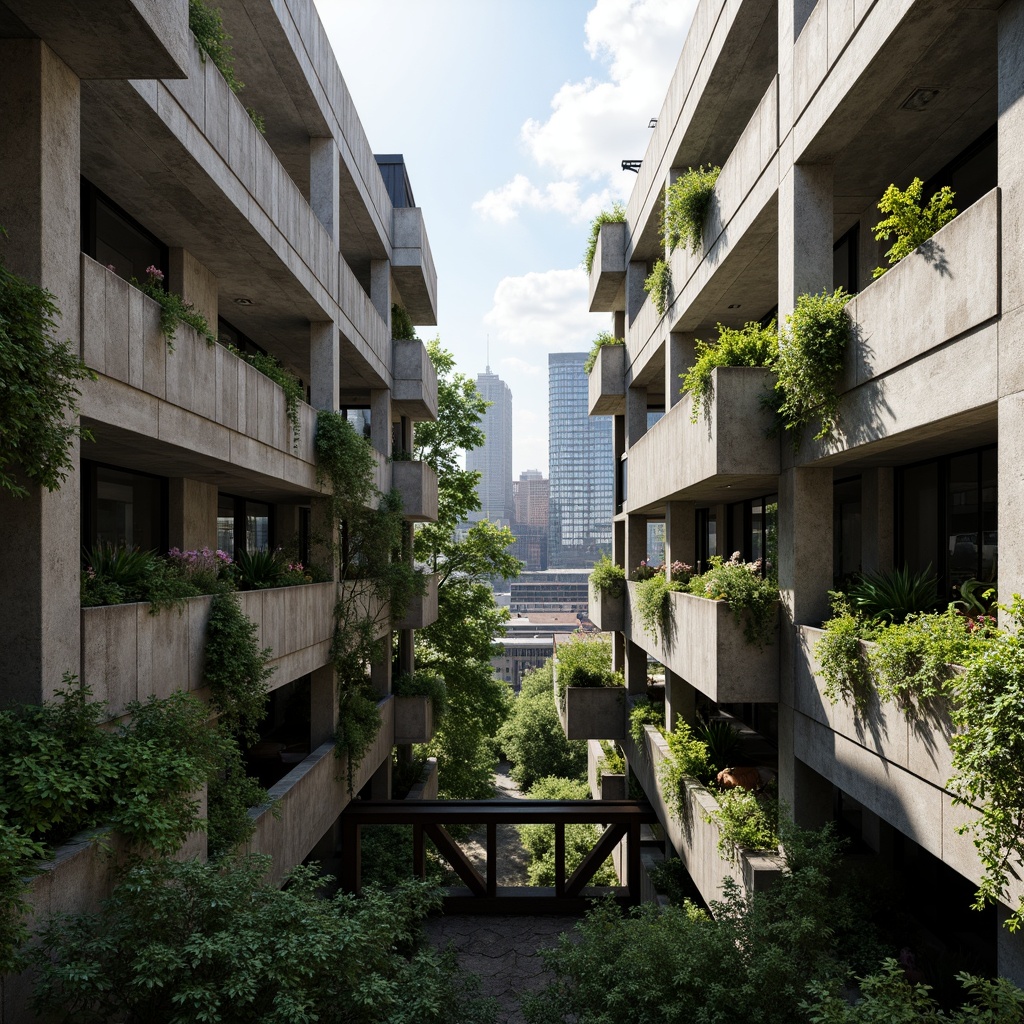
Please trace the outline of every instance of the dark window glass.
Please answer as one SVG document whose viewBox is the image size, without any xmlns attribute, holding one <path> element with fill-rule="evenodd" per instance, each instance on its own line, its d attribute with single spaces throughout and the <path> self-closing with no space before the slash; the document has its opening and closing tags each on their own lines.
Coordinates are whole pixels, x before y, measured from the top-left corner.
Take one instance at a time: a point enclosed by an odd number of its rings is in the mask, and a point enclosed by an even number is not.
<svg viewBox="0 0 1024 1024">
<path fill-rule="evenodd" d="M 835 244 L 833 248 L 833 288 L 842 287 L 848 294 L 855 294 L 858 290 L 858 275 L 857 271 L 858 255 L 858 223 L 845 233 Z"/>
<path fill-rule="evenodd" d="M 860 477 L 836 482 L 834 486 L 833 529 L 833 572 L 837 587 L 841 588 L 844 578 L 862 569 L 861 526 L 861 482 Z"/>
<path fill-rule="evenodd" d="M 273 544 L 273 526 L 272 507 L 268 504 L 249 501 L 240 497 L 220 493 L 218 500 L 218 547 L 232 555 L 241 550 L 249 551 L 268 550 Z"/>
<path fill-rule="evenodd" d="M 127 280 L 134 278 L 145 282 L 148 266 L 155 266 L 163 272 L 166 285 L 168 268 L 168 249 L 161 241 L 94 186 L 83 179 L 81 192 L 82 204 L 82 249 L 88 256 L 113 269 L 118 275 Z"/>
<path fill-rule="evenodd" d="M 268 550 L 270 546 L 270 506 L 265 504 L 246 501 L 245 506 L 245 524 L 246 550 L 250 552 Z"/>
<path fill-rule="evenodd" d="M 909 567 L 912 572 L 920 573 L 930 567 L 933 571 L 937 569 L 937 554 L 939 547 L 937 508 L 938 508 L 939 469 L 937 461 L 918 466 L 908 467 L 901 472 L 902 509 L 900 517 L 901 563 Z"/>
<path fill-rule="evenodd" d="M 91 547 L 103 545 L 134 547 L 144 550 L 163 551 L 166 546 L 166 481 L 162 478 L 103 465 L 83 462 L 83 536 L 85 545 Z"/>
</svg>

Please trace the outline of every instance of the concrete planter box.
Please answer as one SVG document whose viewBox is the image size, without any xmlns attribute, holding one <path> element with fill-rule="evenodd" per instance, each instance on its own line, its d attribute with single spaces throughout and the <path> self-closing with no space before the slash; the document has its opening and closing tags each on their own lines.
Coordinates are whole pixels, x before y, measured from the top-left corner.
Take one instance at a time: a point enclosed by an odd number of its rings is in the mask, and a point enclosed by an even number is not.
<svg viewBox="0 0 1024 1024">
<path fill-rule="evenodd" d="M 596 361 L 588 377 L 589 399 L 589 415 L 616 415 L 625 413 L 625 379 L 626 347 L 622 345 L 606 345 L 599 349 Z"/>
<path fill-rule="evenodd" d="M 602 687 L 567 687 L 564 692 L 564 705 L 559 699 L 556 667 L 554 697 L 558 716 L 567 739 L 574 740 L 608 739 L 619 740 L 624 735 L 626 716 L 624 687 L 618 686 Z"/>
<path fill-rule="evenodd" d="M 399 629 L 418 629 L 426 627 L 436 621 L 438 614 L 438 597 L 439 573 L 423 574 L 424 586 L 424 593 L 411 598 L 405 614 L 395 626 Z"/>
<path fill-rule="evenodd" d="M 107 700 L 111 717 L 118 717 L 131 700 L 145 700 L 152 695 L 163 698 L 178 690 L 202 690 L 205 635 L 213 597 L 188 598 L 182 607 L 164 609 L 153 616 L 149 602 L 81 609 L 82 679 L 98 700 Z M 257 643 L 271 649 L 271 663 L 276 669 L 268 683 L 273 689 L 328 663 L 334 620 L 335 584 L 325 583 L 238 593 L 241 609 L 258 626 Z"/>
<path fill-rule="evenodd" d="M 589 311 L 594 312 L 613 312 L 625 285 L 626 265 L 627 223 L 623 222 L 602 224 L 599 230 L 593 263 L 589 278 Z"/>
<path fill-rule="evenodd" d="M 726 603 L 679 592 L 669 592 L 670 611 L 656 641 L 643 628 L 636 610 L 636 582 L 627 582 L 631 640 L 668 668 L 713 700 L 723 703 L 741 702 L 772 703 L 779 700 L 779 680 L 778 603 L 775 612 L 776 620 L 773 642 L 761 648 L 745 640 L 742 624 L 737 623 L 732 610 Z"/>
<path fill-rule="evenodd" d="M 437 277 L 421 208 L 409 206 L 394 206 L 392 213 L 393 234 L 392 273 L 410 316 L 415 324 L 437 324 Z"/>
<path fill-rule="evenodd" d="M 295 445 L 282 388 L 222 345 L 211 345 L 191 328 L 179 324 L 171 352 L 159 328 L 159 305 L 113 272 L 82 254 L 82 359 L 105 378 L 130 386 L 138 395 L 116 388 L 116 395 L 104 395 L 112 389 L 108 380 L 83 387 L 83 415 L 116 425 L 200 454 L 221 458 L 255 472 L 266 473 L 270 464 L 275 474 L 308 484 L 313 478 L 316 413 L 307 403 L 299 402 L 300 439 Z M 161 401 L 175 407 L 177 414 L 159 410 Z"/>
<path fill-rule="evenodd" d="M 761 407 L 761 398 L 772 377 L 768 369 L 741 367 L 718 367 L 712 374 L 714 393 L 710 406 L 710 417 L 706 420 L 703 405 L 697 423 L 691 423 L 692 399 L 687 394 L 629 449 L 629 512 L 639 512 L 661 506 L 667 500 L 704 501 L 736 501 L 776 490 L 780 463 L 780 440 L 766 437 L 772 416 Z"/>
<path fill-rule="evenodd" d="M 674 796 L 665 793 L 658 775 L 659 766 L 669 755 L 667 743 L 658 730 L 648 724 L 644 729 L 644 742 L 639 747 L 628 733 L 621 744 L 629 766 L 636 775 L 655 810 L 669 840 L 684 864 L 705 901 L 720 899 L 722 882 L 732 876 L 747 894 L 768 888 L 783 872 L 784 860 L 777 852 L 740 851 L 733 857 L 721 855 L 718 848 L 720 832 L 718 824 L 704 819 L 719 807 L 712 793 L 695 780 L 686 780 L 683 800 L 684 820 L 680 821 L 676 813 Z"/>
<path fill-rule="evenodd" d="M 394 461 L 392 465 L 392 487 L 398 491 L 402 499 L 404 516 L 406 520 L 425 522 L 436 522 L 438 514 L 438 483 L 437 474 L 428 463 L 419 461 Z"/>
<path fill-rule="evenodd" d="M 394 717 L 395 745 L 404 745 L 429 742 L 434 732 L 432 700 L 426 696 L 394 696 Z"/>
<path fill-rule="evenodd" d="M 256 824 L 256 831 L 246 851 L 270 854 L 274 858 L 267 880 L 278 884 L 290 868 L 306 858 L 350 801 L 347 757 L 336 758 L 333 741 L 320 746 L 268 791 L 272 802 L 250 810 L 249 814 Z M 394 739 L 394 698 L 390 697 L 380 701 L 381 727 L 375 740 L 354 771 L 352 793 L 356 794 L 391 756 Z"/>
<path fill-rule="evenodd" d="M 436 756 L 427 759 L 420 779 L 410 790 L 405 799 L 410 800 L 430 800 L 438 798 L 438 773 Z"/>
<path fill-rule="evenodd" d="M 617 800 L 623 800 L 628 798 L 627 780 L 625 774 L 608 772 L 601 769 L 601 764 L 604 759 L 604 753 L 599 740 L 588 740 L 588 781 L 591 793 L 592 799 Z"/>
<path fill-rule="evenodd" d="M 625 627 L 625 580 L 623 586 L 623 592 L 616 596 L 611 596 L 608 592 L 600 590 L 589 584 L 589 614 L 592 622 L 603 632 L 622 631 Z"/>
<path fill-rule="evenodd" d="M 406 416 L 415 421 L 436 420 L 438 411 L 437 400 L 437 381 L 436 372 L 423 343 L 418 340 L 393 340 L 392 365 L 393 382 L 392 399 L 393 413 Z"/>
</svg>

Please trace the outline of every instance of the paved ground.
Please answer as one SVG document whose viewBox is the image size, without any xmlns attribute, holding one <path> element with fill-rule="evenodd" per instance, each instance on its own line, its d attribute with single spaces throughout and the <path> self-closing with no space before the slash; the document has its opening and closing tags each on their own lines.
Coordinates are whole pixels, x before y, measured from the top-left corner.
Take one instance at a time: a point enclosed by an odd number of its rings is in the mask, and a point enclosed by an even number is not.
<svg viewBox="0 0 1024 1024">
<path fill-rule="evenodd" d="M 576 917 L 552 916 L 451 916 L 432 919 L 426 924 L 429 939 L 439 948 L 446 948 L 450 943 L 458 951 L 460 967 L 479 976 L 481 980 L 481 995 L 496 997 L 499 1003 L 498 1024 L 523 1024 L 524 1020 L 519 1008 L 519 998 L 522 993 L 541 989 L 549 980 L 537 949 L 555 946 L 559 934 L 572 930 Z"/>
</svg>

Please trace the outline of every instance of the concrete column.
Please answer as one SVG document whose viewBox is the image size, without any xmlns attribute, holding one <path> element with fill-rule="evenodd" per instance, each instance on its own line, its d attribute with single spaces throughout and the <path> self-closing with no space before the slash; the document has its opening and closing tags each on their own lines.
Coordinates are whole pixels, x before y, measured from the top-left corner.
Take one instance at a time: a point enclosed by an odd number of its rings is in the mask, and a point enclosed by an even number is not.
<svg viewBox="0 0 1024 1024">
<path fill-rule="evenodd" d="M 999 549 L 999 593 L 1004 603 L 1015 593 L 1024 593 L 1024 516 L 1020 513 L 1024 505 L 1024 392 L 1001 397 L 998 402 L 998 443 L 997 456 Z M 1015 622 L 1005 611 L 999 611 L 999 625 L 1005 628 L 1012 628 Z"/>
<path fill-rule="evenodd" d="M 373 775 L 367 785 L 369 790 L 368 798 L 372 800 L 386 800 L 391 799 L 392 781 L 392 762 L 390 755 Z"/>
<path fill-rule="evenodd" d="M 169 288 L 177 293 L 199 313 L 204 317 L 211 332 L 215 337 L 218 333 L 219 288 L 218 279 L 187 250 L 182 248 L 170 248 L 169 253 Z"/>
<path fill-rule="evenodd" d="M 316 137 L 309 140 L 310 170 L 310 205 L 315 215 L 327 232 L 335 249 L 339 248 L 340 164 L 340 153 L 333 137 Z"/>
<path fill-rule="evenodd" d="M 779 187 L 778 282 L 778 321 L 784 325 L 785 317 L 793 310 L 797 296 L 804 293 L 818 293 L 832 288 L 833 200 L 833 171 L 831 165 L 811 165 L 795 164 L 785 172 Z"/>
<path fill-rule="evenodd" d="M 647 653 L 638 645 L 627 639 L 625 646 L 625 659 L 624 672 L 627 692 L 631 694 L 645 694 L 647 690 Z"/>
<path fill-rule="evenodd" d="M 0 92 L 4 97 L 4 129 L 0 136 L 0 221 L 8 235 L 0 238 L 0 251 L 9 270 L 51 292 L 60 311 L 55 337 L 70 340 L 73 351 L 80 351 L 81 258 L 80 253 L 80 86 L 77 77 L 44 43 L 35 39 L 1 39 L 0 44 Z M 28 497 L 17 499 L 0 490 L 0 515 L 5 542 L 0 549 L 0 608 L 4 608 L 4 634 L 0 649 L 0 702 L 38 702 L 49 697 L 61 686 L 63 673 L 80 674 L 80 507 L 79 446 L 76 440 L 68 451 L 74 467 L 56 492 L 30 486 Z"/>
<path fill-rule="evenodd" d="M 315 670 L 311 675 L 310 704 L 310 728 L 312 750 L 328 741 L 335 735 L 339 710 L 337 679 L 333 665 L 328 665 Z"/>
<path fill-rule="evenodd" d="M 862 568 L 864 572 L 885 571 L 893 568 L 894 548 L 894 476 L 891 466 L 863 470 L 861 477 L 861 536 Z"/>
<path fill-rule="evenodd" d="M 646 300 L 647 296 L 643 286 L 647 276 L 647 266 L 645 262 L 631 262 L 627 265 L 626 276 L 626 314 L 625 319 L 627 324 L 631 325 L 640 309 Z"/>
<path fill-rule="evenodd" d="M 388 696 L 392 691 L 392 668 L 393 664 L 390 647 L 390 636 L 386 640 L 386 648 L 381 658 L 370 665 L 370 676 L 371 686 L 378 699 Z"/>
<path fill-rule="evenodd" d="M 337 328 L 332 321 L 310 322 L 310 368 L 309 372 L 311 404 L 314 408 L 335 411 L 339 408 L 340 368 L 340 348 Z"/>
<path fill-rule="evenodd" d="M 696 341 L 694 335 L 680 332 L 671 332 L 665 350 L 665 394 L 666 412 L 681 400 L 681 375 L 685 373 L 695 360 Z"/>
<path fill-rule="evenodd" d="M 696 689 L 683 678 L 666 667 L 665 671 L 666 693 L 666 725 L 671 731 L 680 719 L 689 725 L 693 725 L 696 719 Z"/>
<path fill-rule="evenodd" d="M 182 550 L 197 550 L 206 547 L 215 548 L 217 539 L 218 490 L 216 485 L 181 477 L 169 479 L 168 536 L 169 547 L 177 547 Z"/>
<path fill-rule="evenodd" d="M 647 431 L 647 410 L 648 406 L 647 389 L 642 387 L 629 387 L 626 392 L 626 409 L 625 424 L 627 449 L 638 442 Z"/>
<path fill-rule="evenodd" d="M 391 393 L 386 389 L 376 389 L 370 391 L 371 423 L 371 445 L 379 452 L 388 458 L 391 454 L 392 428 Z"/>
<path fill-rule="evenodd" d="M 412 674 L 415 670 L 414 639 L 414 632 L 411 628 L 398 631 L 398 669 L 400 673 Z"/>
<path fill-rule="evenodd" d="M 626 541 L 626 561 L 625 568 L 627 576 L 643 561 L 647 559 L 647 518 L 639 515 L 630 515 L 627 520 L 625 529 Z"/>
<path fill-rule="evenodd" d="M 665 516 L 665 561 L 668 572 L 672 563 L 677 560 L 693 565 L 695 561 L 696 544 L 695 531 L 695 508 L 692 502 L 671 501 L 666 503 Z"/>
<path fill-rule="evenodd" d="M 370 267 L 370 298 L 373 305 L 390 330 L 391 324 L 391 274 L 390 262 L 386 260 L 371 260 Z"/>
</svg>

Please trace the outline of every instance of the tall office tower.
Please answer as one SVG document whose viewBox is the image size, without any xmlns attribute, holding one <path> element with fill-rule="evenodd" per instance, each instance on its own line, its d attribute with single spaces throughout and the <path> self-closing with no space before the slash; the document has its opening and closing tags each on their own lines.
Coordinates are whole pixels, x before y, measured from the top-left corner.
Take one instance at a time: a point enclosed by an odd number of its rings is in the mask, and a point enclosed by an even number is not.
<svg viewBox="0 0 1024 1024">
<path fill-rule="evenodd" d="M 548 564 L 550 568 L 588 568 L 602 552 L 611 553 L 614 477 L 612 417 L 588 417 L 588 376 L 584 368 L 586 353 L 549 353 L 549 454 L 550 480 Z"/>
<path fill-rule="evenodd" d="M 492 404 L 485 410 L 481 426 L 487 436 L 483 445 L 467 452 L 467 469 L 482 473 L 477 488 L 482 508 L 470 514 L 470 522 L 486 519 L 504 526 L 510 526 L 514 516 L 514 504 L 512 490 L 512 394 L 507 384 L 487 366 L 485 372 L 478 375 L 476 385 L 483 398 Z"/>
<path fill-rule="evenodd" d="M 546 569 L 548 556 L 549 481 L 539 470 L 527 470 L 521 474 L 519 480 L 513 482 L 513 494 L 515 505 L 515 521 L 513 528 L 516 540 L 510 552 L 522 561 L 525 569 L 533 571 Z"/>
</svg>

